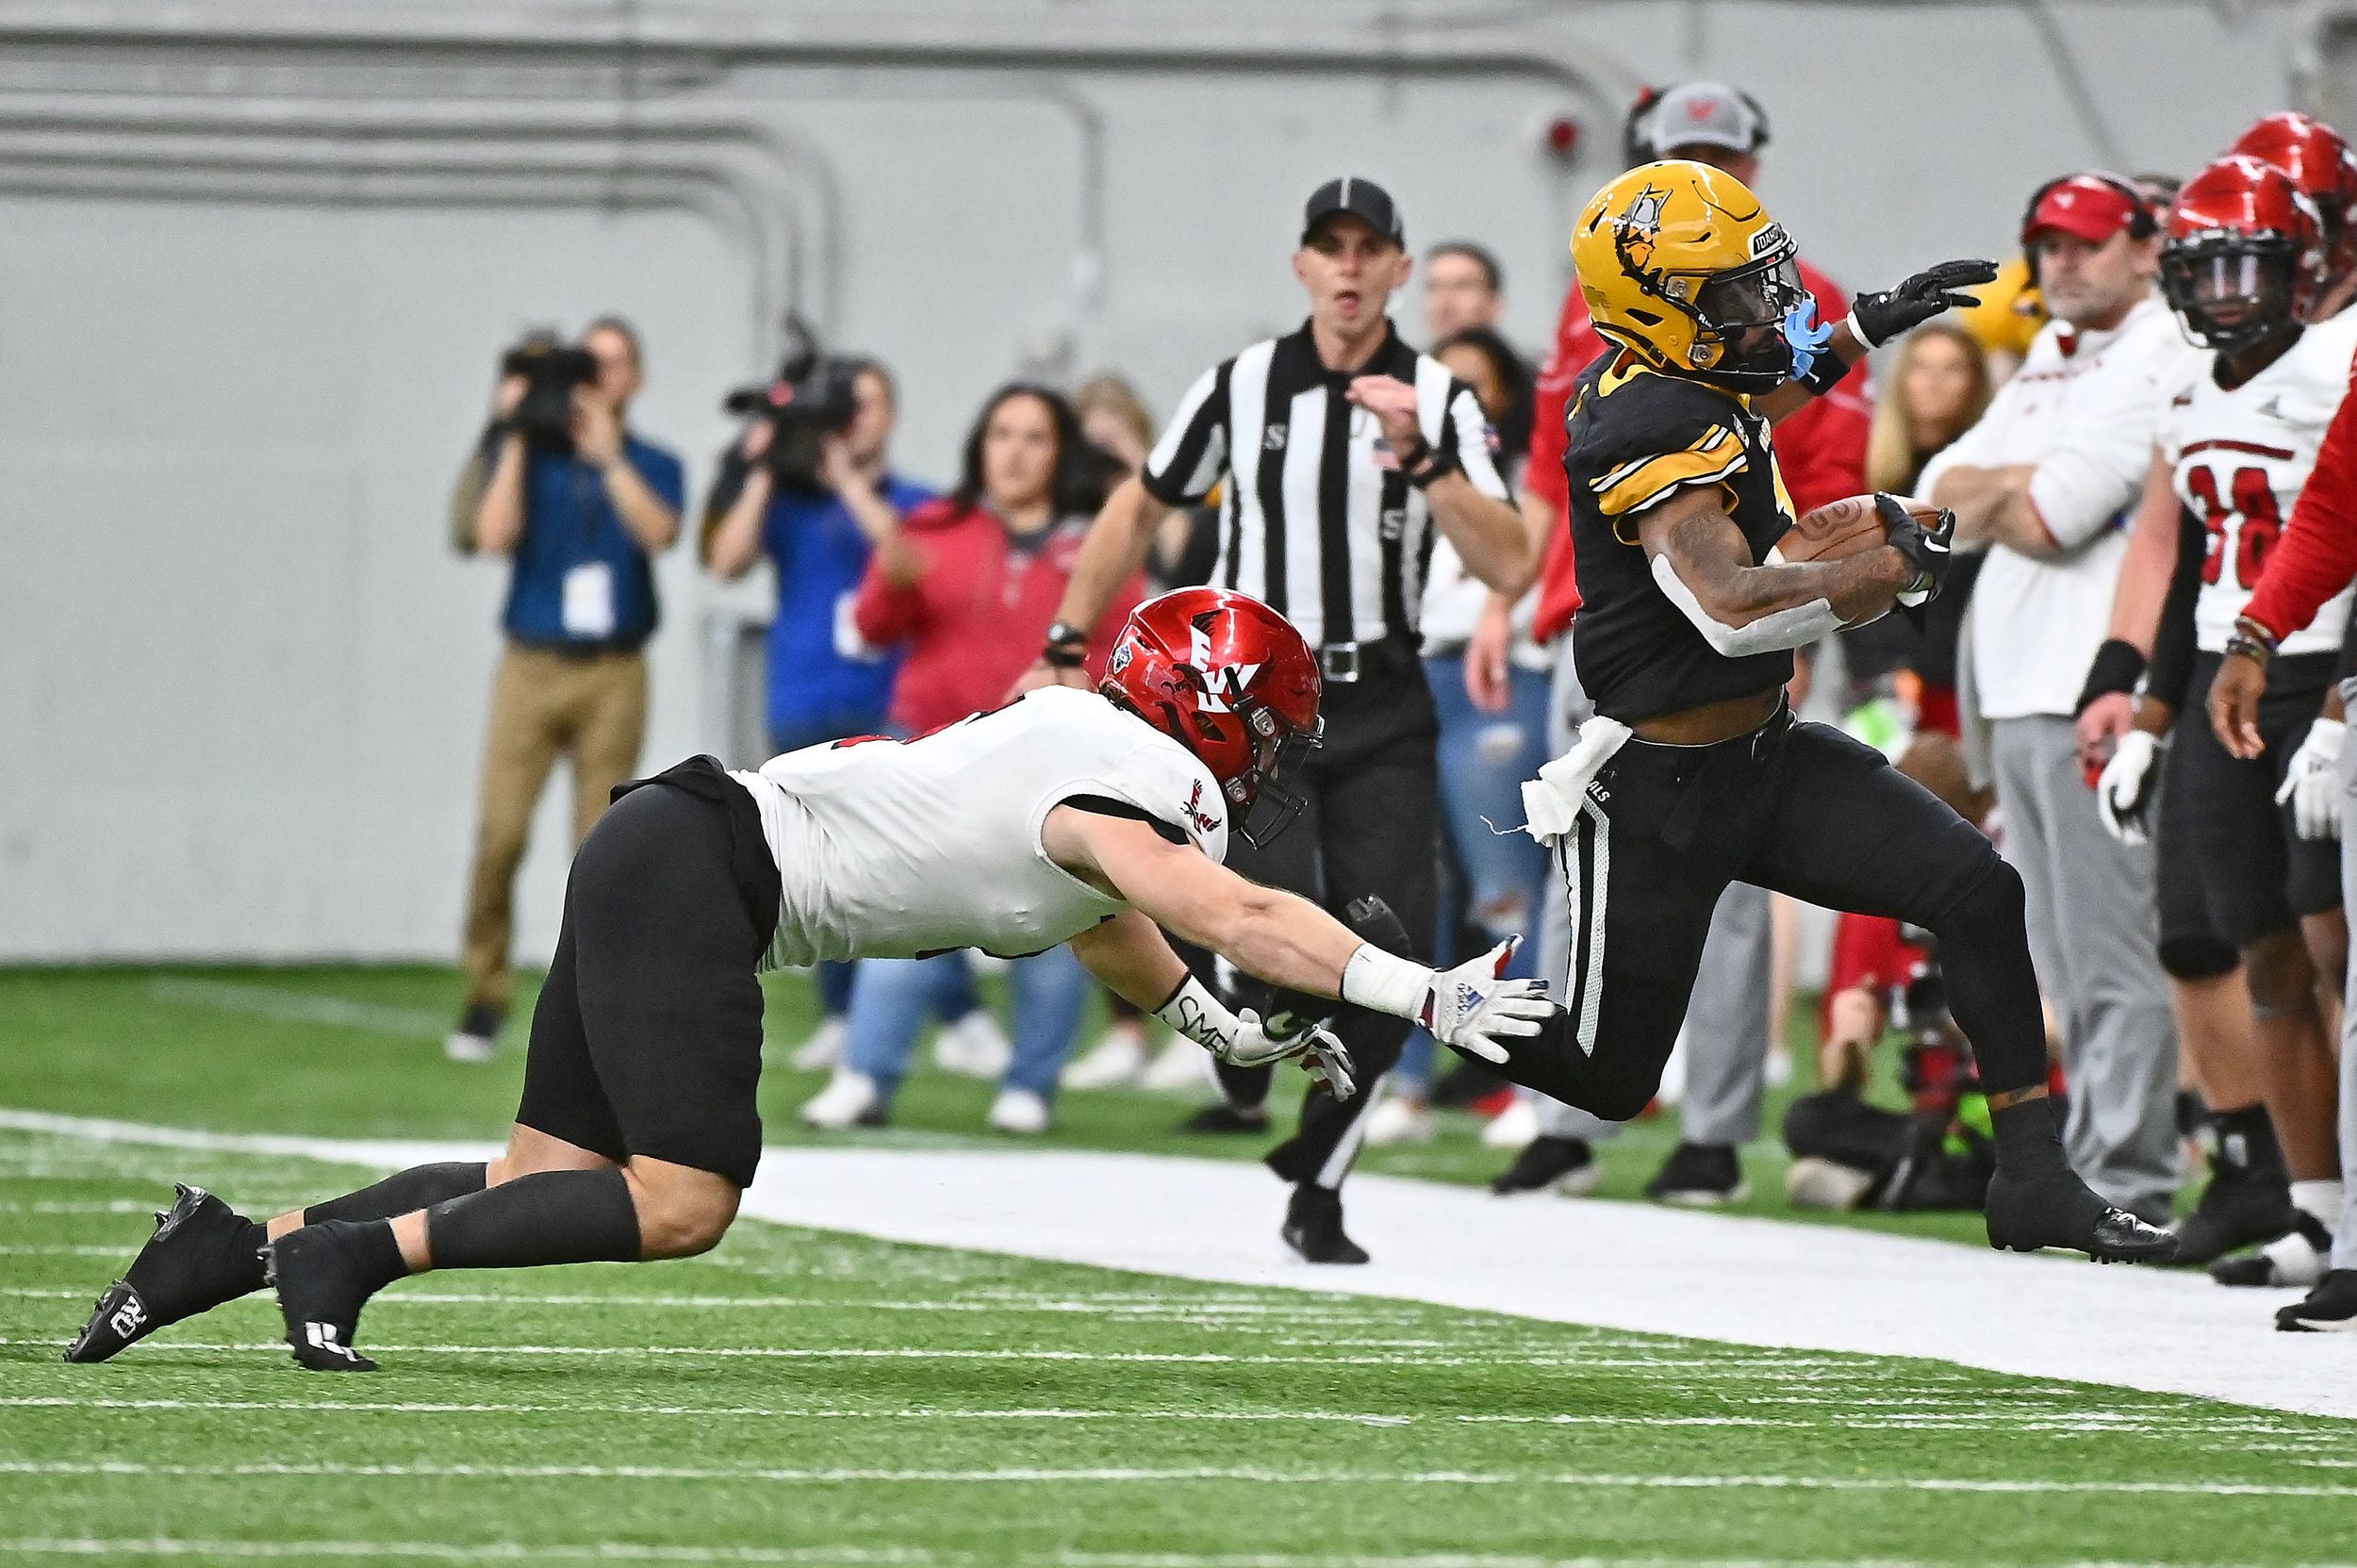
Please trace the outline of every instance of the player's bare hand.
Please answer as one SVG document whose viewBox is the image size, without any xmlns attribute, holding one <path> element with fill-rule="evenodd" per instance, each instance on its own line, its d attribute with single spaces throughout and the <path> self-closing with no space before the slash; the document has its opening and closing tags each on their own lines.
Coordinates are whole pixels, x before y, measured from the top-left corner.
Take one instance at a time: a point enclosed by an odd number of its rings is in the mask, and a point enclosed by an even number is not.
<svg viewBox="0 0 2357 1568">
<path fill-rule="evenodd" d="M 1477 710 L 1487 713 L 1503 713 L 1509 702 L 1509 655 L 1513 635 L 1510 617 L 1511 602 L 1493 593 L 1463 654 L 1463 678 L 1468 697 Z"/>
<path fill-rule="evenodd" d="M 1414 446 L 1420 438 L 1415 388 L 1394 376 L 1362 375 L 1354 378 L 1346 391 L 1348 400 L 1376 417 L 1387 440 L 1396 452 Z"/>
<path fill-rule="evenodd" d="M 1420 1020 L 1439 1042 L 1498 1065 L 1510 1060 L 1509 1041 L 1538 1035 L 1544 1021 L 1559 1010 L 1547 999 L 1545 982 L 1534 979 L 1506 980 L 1501 978 L 1521 940 L 1518 936 L 1499 944 L 1489 952 L 1451 969 L 1434 974 Z"/>
<path fill-rule="evenodd" d="M 1055 685 L 1063 685 L 1085 690 L 1091 687 L 1085 669 L 1078 667 L 1051 666 L 1045 658 L 1037 659 L 1023 671 L 1008 693 L 1008 701 L 1012 701 L 1030 691 Z"/>
<path fill-rule="evenodd" d="M 2257 724 L 2258 704 L 2266 684 L 2266 669 L 2257 659 L 2242 654 L 2229 654 L 2224 658 L 2208 692 L 2207 710 L 2215 734 L 2231 754 L 2247 761 L 2256 759 L 2264 752 L 2264 741 Z"/>
<path fill-rule="evenodd" d="M 2078 756 L 2083 772 L 2094 776 L 2109 762 L 2118 738 L 2134 727 L 2134 699 L 2127 692 L 2105 692 L 2094 698 L 2077 718 L 2075 730 Z"/>
</svg>

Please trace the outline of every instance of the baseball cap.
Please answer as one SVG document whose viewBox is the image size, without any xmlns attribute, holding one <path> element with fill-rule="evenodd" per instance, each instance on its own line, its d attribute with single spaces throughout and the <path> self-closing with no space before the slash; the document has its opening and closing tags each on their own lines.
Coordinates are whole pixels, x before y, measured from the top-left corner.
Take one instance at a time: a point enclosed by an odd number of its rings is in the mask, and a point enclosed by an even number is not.
<svg viewBox="0 0 2357 1568">
<path fill-rule="evenodd" d="M 1360 219 L 1380 234 L 1404 247 L 1404 226 L 1393 198 L 1378 184 L 1361 177 L 1344 176 L 1320 185 L 1305 205 L 1302 241 L 1306 245 L 1317 225 L 1327 218 L 1346 213 Z"/>
<path fill-rule="evenodd" d="M 2131 227 L 2147 209 L 2133 190 L 2096 174 L 2082 173 L 2058 180 L 2045 189 L 2024 218 L 2020 239 L 2026 246 L 2038 233 L 2052 229 L 2098 245 L 2122 230 Z"/>
<path fill-rule="evenodd" d="M 1747 154 L 1755 152 L 1769 141 L 1766 117 L 1753 99 L 1724 83 L 1703 81 L 1684 84 L 1667 91 L 1654 105 L 1647 119 L 1647 133 L 1656 157 L 1667 157 L 1677 148 L 1699 144 L 1722 147 Z"/>
</svg>

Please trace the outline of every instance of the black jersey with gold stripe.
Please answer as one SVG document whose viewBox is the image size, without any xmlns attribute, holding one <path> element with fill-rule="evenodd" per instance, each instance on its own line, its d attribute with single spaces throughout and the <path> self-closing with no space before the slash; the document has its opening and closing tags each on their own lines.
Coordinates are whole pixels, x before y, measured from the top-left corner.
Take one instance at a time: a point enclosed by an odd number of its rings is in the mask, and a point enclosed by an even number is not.
<svg viewBox="0 0 2357 1568">
<path fill-rule="evenodd" d="M 1582 603 L 1573 632 L 1577 676 L 1599 713 L 1628 723 L 1775 688 L 1791 678 L 1794 656 L 1788 650 L 1732 658 L 1716 652 L 1658 586 L 1638 534 L 1645 512 L 1686 487 L 1715 487 L 1759 562 L 1792 521 L 1791 504 L 1777 469 L 1768 426 L 1737 394 L 1655 371 L 1626 356 L 1607 354 L 1582 373 L 1566 416 L 1569 523 Z"/>
</svg>

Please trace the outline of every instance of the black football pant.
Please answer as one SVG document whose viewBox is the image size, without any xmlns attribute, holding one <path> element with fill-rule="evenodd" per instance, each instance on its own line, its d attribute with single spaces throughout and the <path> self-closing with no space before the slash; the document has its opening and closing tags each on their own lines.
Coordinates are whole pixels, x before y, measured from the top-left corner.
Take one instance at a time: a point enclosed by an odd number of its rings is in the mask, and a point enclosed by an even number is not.
<svg viewBox="0 0 2357 1568">
<path fill-rule="evenodd" d="M 1686 1009 L 1713 910 L 1728 883 L 1739 880 L 1830 908 L 1902 918 L 1934 933 L 1956 1020 L 1973 1047 L 1985 1087 L 1993 1094 L 2042 1083 L 2047 1074 L 2043 1015 L 2026 937 L 2023 883 L 1985 836 L 1872 750 L 1822 724 L 1796 722 L 1786 709 L 1756 731 L 1707 747 L 1674 747 L 1630 740 L 1607 764 L 1588 792 L 1574 832 L 1558 845 L 1571 904 L 1571 963 L 1559 995 L 1567 1013 L 1497 1072 L 1524 1085 L 1616 1122 L 1638 1115 L 1654 1096 Z"/>
<path fill-rule="evenodd" d="M 1351 901 L 1373 895 L 1387 901 L 1405 926 L 1417 958 L 1428 961 L 1433 949 L 1438 905 L 1437 714 L 1419 660 L 1405 654 L 1396 671 L 1389 659 L 1359 683 L 1327 682 L 1323 697 L 1324 741 L 1301 770 L 1281 783 L 1305 800 L 1301 814 L 1266 850 L 1256 850 L 1231 834 L 1227 865 L 1250 880 L 1302 894 L 1340 916 Z M 1321 1083 L 1306 1095 L 1297 1134 L 1267 1156 L 1269 1166 L 1287 1180 L 1339 1187 L 1360 1147 L 1362 1115 L 1374 1101 L 1376 1081 L 1396 1064 L 1411 1026 L 1405 1020 L 1340 1004 L 1335 1032 L 1352 1052 L 1359 1092 L 1340 1101 Z M 1249 1106 L 1265 1100 L 1272 1078 L 1270 1068 L 1239 1068 L 1221 1064 L 1216 1070 L 1230 1102 Z"/>
</svg>

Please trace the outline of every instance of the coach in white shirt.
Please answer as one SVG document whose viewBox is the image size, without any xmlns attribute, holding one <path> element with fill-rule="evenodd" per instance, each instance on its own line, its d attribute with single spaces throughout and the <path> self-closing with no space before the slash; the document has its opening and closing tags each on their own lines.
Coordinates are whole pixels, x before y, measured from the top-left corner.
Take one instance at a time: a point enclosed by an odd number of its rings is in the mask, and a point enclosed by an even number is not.
<svg viewBox="0 0 2357 1568">
<path fill-rule="evenodd" d="M 2073 721 L 2078 695 L 2106 626 L 2132 512 L 2151 457 L 2160 374 L 2188 348 L 2153 289 L 2158 246 L 2152 211 L 2134 189 L 2107 175 L 2081 174 L 2049 184 L 2031 200 L 2022 234 L 2052 318 L 1981 421 L 1926 469 L 1921 492 L 1957 514 L 1956 542 L 1988 548 L 1966 626 L 1962 656 L 1981 718 L 1991 724 L 1991 759 L 2004 822 L 2004 850 L 2028 884 L 2031 941 L 2042 984 L 2062 1030 L 2070 1104 L 2066 1141 L 2073 1164 L 2098 1194 L 2150 1221 L 2166 1224 L 2176 1181 L 2174 1029 L 2156 953 L 2152 849 L 2121 845 L 2104 832 L 2074 751 Z"/>
</svg>

